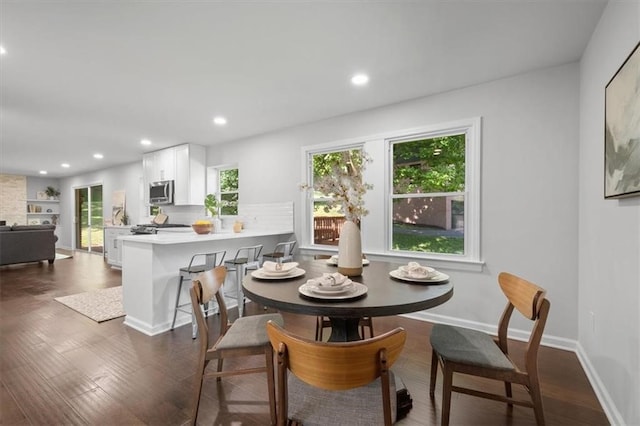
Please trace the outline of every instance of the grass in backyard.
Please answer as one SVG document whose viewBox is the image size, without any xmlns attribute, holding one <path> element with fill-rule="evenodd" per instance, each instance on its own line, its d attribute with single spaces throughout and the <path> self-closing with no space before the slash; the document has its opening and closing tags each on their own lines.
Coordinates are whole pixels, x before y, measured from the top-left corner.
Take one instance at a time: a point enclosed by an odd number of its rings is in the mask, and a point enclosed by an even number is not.
<svg viewBox="0 0 640 426">
<path fill-rule="evenodd" d="M 397 250 L 423 252 L 435 253 L 464 254 L 464 238 L 451 236 L 436 236 L 416 235 L 395 233 L 393 237 L 393 249 Z"/>
</svg>

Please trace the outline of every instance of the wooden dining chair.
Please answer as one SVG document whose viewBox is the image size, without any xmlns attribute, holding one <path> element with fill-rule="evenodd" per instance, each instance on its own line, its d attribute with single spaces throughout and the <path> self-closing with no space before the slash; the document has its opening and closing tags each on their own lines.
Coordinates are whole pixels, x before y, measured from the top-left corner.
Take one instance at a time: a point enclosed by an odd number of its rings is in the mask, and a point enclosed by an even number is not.
<svg viewBox="0 0 640 426">
<path fill-rule="evenodd" d="M 395 381 L 390 369 L 400 355 L 406 340 L 406 330 L 398 328 L 371 339 L 342 343 L 319 342 L 292 335 L 274 322 L 267 322 L 267 333 L 277 355 L 277 367 L 278 425 L 302 424 L 306 426 L 321 425 L 392 425 L 396 416 L 396 402 Z"/>
<path fill-rule="evenodd" d="M 323 331 L 327 328 L 331 328 L 331 323 L 329 317 L 319 316 L 316 317 L 315 334 L 315 341 L 323 341 Z M 369 332 L 369 338 L 373 338 L 374 334 L 373 327 L 373 322 L 371 317 L 364 317 L 360 319 L 359 325 L 361 337 L 364 339 L 366 338 L 365 333 L 365 328 L 368 328 Z M 331 258 L 331 255 L 322 254 L 314 255 L 314 259 L 319 260 L 327 260 Z"/>
<path fill-rule="evenodd" d="M 266 323 L 270 321 L 276 324 L 283 325 L 283 317 L 279 314 L 266 314 L 241 317 L 232 323 L 229 322 L 224 298 L 221 294 L 221 289 L 226 276 L 226 269 L 223 265 L 202 273 L 193 279 L 190 291 L 192 306 L 198 324 L 200 341 L 199 358 L 197 372 L 198 382 L 195 389 L 192 424 L 196 423 L 204 378 L 214 377 L 219 381 L 225 376 L 267 372 L 267 386 L 271 420 L 272 425 L 276 423 L 276 406 L 274 386 L 274 375 L 273 352 L 269 339 L 266 333 Z M 218 339 L 210 347 L 210 337 L 208 327 L 201 306 L 213 300 L 214 296 L 218 304 L 220 313 L 220 330 Z M 223 360 L 227 358 L 251 356 L 262 355 L 266 361 L 264 366 L 223 371 Z M 217 360 L 217 371 L 208 371 L 207 366 L 211 360 Z"/>
<path fill-rule="evenodd" d="M 501 272 L 498 277 L 499 284 L 507 299 L 507 304 L 499 323 L 497 338 L 482 332 L 464 328 L 440 324 L 434 325 L 430 337 L 432 349 L 430 395 L 434 399 L 434 394 L 438 365 L 441 365 L 443 373 L 443 389 L 441 426 L 447 426 L 450 420 L 451 391 L 504 402 L 511 408 L 514 404 L 533 408 L 537 424 L 544 425 L 543 403 L 541 396 L 537 364 L 538 351 L 551 303 L 545 298 L 545 289 L 509 273 Z M 508 355 L 508 325 L 514 309 L 533 322 L 524 361 L 524 370 L 521 371 Z M 487 378 L 504 382 L 506 396 L 453 385 L 453 373 L 460 373 Z M 531 400 L 513 399 L 511 383 L 523 385 L 530 395 Z"/>
</svg>

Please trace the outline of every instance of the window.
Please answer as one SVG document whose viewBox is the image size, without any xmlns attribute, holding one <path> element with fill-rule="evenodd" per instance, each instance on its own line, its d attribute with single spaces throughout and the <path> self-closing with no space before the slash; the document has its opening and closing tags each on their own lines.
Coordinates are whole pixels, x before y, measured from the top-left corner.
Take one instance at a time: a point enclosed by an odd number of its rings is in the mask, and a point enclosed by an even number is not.
<svg viewBox="0 0 640 426">
<path fill-rule="evenodd" d="M 207 168 L 207 193 L 214 194 L 216 198 L 220 203 L 219 215 L 238 215 L 239 187 L 239 169 L 235 166 L 215 166 Z"/>
<path fill-rule="evenodd" d="M 481 121 L 479 117 L 431 126 L 390 132 L 381 135 L 363 136 L 347 141 L 339 141 L 304 148 L 306 175 L 306 181 L 310 187 L 315 180 L 331 172 L 331 164 L 340 164 L 344 167 L 351 161 L 361 161 L 363 152 L 373 160 L 363 173 L 364 182 L 371 185 L 365 196 L 365 207 L 370 213 L 362 219 L 363 250 L 367 253 L 399 258 L 428 259 L 429 264 L 454 266 L 451 262 L 463 269 L 473 270 L 482 263 L 480 257 L 480 184 Z M 303 245 L 338 245 L 339 232 L 344 215 L 339 205 L 332 206 L 332 194 L 307 191 L 303 210 L 306 230 Z"/>
<path fill-rule="evenodd" d="M 478 260 L 478 210 L 477 197 L 478 189 L 475 185 L 478 166 L 476 156 L 479 151 L 479 138 L 475 132 L 478 127 L 471 123 L 467 125 L 445 127 L 415 135 L 389 139 L 390 186 L 389 251 L 400 253 L 411 253 L 439 257 L 452 257 Z"/>
<path fill-rule="evenodd" d="M 338 245 L 338 239 L 342 225 L 345 220 L 345 213 L 341 203 L 334 203 L 333 194 L 315 190 L 312 196 L 312 240 L 314 244 L 329 245 Z M 312 187 L 324 177 L 336 173 L 336 168 L 340 169 L 343 173 L 348 174 L 352 165 L 359 167 L 363 160 L 361 148 L 353 148 L 333 151 L 310 153 L 310 186 Z"/>
<path fill-rule="evenodd" d="M 392 168 L 393 172 L 392 193 L 392 229 L 391 250 L 455 254 L 464 254 L 465 142 L 465 134 L 444 136 L 392 143 Z"/>
<path fill-rule="evenodd" d="M 218 196 L 221 203 L 220 215 L 238 215 L 239 188 L 239 172 L 238 168 L 227 168 L 223 169 L 218 169 Z"/>
</svg>

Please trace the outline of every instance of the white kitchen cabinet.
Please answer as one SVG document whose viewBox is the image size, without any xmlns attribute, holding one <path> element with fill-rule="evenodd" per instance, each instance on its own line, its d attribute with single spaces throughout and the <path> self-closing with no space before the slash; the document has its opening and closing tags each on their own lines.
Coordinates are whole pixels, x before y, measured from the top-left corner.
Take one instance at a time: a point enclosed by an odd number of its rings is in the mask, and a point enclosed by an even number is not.
<svg viewBox="0 0 640 426">
<path fill-rule="evenodd" d="M 190 144 L 186 144 L 175 147 L 176 171 L 174 186 L 174 205 L 204 205 L 206 173 L 205 163 L 206 157 L 206 149 L 202 146 Z"/>
<path fill-rule="evenodd" d="M 206 147 L 192 144 L 184 144 L 146 154 L 143 157 L 143 167 L 145 183 L 145 188 L 148 188 L 150 182 L 165 180 L 174 180 L 174 205 L 204 205 L 206 178 Z M 145 200 L 148 204 L 148 193 L 145 191 Z"/>
<path fill-rule="evenodd" d="M 106 226 L 104 229 L 104 255 L 107 259 L 107 263 L 113 266 L 119 268 L 122 266 L 122 255 L 121 242 L 116 237 L 123 235 L 131 235 L 131 231 L 129 226 Z"/>
<path fill-rule="evenodd" d="M 143 157 L 143 167 L 146 183 L 168 180 L 174 180 L 176 176 L 176 164 L 175 147 L 173 147 L 145 154 Z"/>
</svg>

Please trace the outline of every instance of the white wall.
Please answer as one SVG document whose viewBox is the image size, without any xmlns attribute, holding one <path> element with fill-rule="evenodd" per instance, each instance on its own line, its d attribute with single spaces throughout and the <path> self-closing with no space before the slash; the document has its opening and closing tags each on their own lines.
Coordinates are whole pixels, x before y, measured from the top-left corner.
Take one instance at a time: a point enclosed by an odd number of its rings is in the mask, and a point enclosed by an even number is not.
<svg viewBox="0 0 640 426">
<path fill-rule="evenodd" d="M 140 217 L 144 212 L 141 196 L 142 164 L 141 157 L 138 161 L 128 164 L 107 169 L 99 170 L 91 173 L 60 179 L 60 192 L 61 224 L 65 232 L 59 236 L 59 242 L 58 246 L 70 249 L 74 247 L 73 240 L 75 235 L 74 224 L 74 194 L 76 188 L 92 185 L 103 185 L 103 213 L 105 219 L 110 219 L 112 210 L 112 192 L 124 190 L 126 194 L 125 208 L 132 224 L 141 223 Z"/>
<path fill-rule="evenodd" d="M 578 65 L 570 64 L 434 96 L 349 115 L 218 146 L 208 151 L 207 166 L 238 162 L 240 170 L 240 195 L 242 203 L 260 203 L 293 200 L 296 204 L 296 234 L 301 236 L 300 193 L 298 186 L 303 180 L 301 173 L 301 147 L 386 132 L 481 116 L 483 121 L 482 180 L 482 256 L 487 265 L 481 273 L 448 270 L 456 287 L 453 300 L 428 312 L 483 324 L 495 325 L 504 306 L 504 300 L 497 285 L 497 274 L 504 270 L 519 274 L 545 287 L 552 302 L 551 316 L 548 325 L 548 336 L 575 341 L 577 337 L 577 238 Z M 369 168 L 378 172 L 368 174 L 367 181 L 374 184 L 374 195 L 367 198 L 367 209 L 383 211 L 384 165 L 378 156 Z M 382 227 L 370 222 L 367 228 L 363 222 L 364 251 L 380 251 L 383 239 L 366 236 L 367 232 L 383 232 Z M 366 147 L 372 156 L 376 147 Z M 524 323 L 516 322 L 517 327 L 525 327 Z"/>
<path fill-rule="evenodd" d="M 579 188 L 579 342 L 588 373 L 607 389 L 602 395 L 614 424 L 640 426 L 640 197 L 621 200 L 603 200 L 604 130 L 604 87 L 640 39 L 640 2 L 610 1 L 584 54 L 580 66 L 580 127 Z"/>
</svg>

